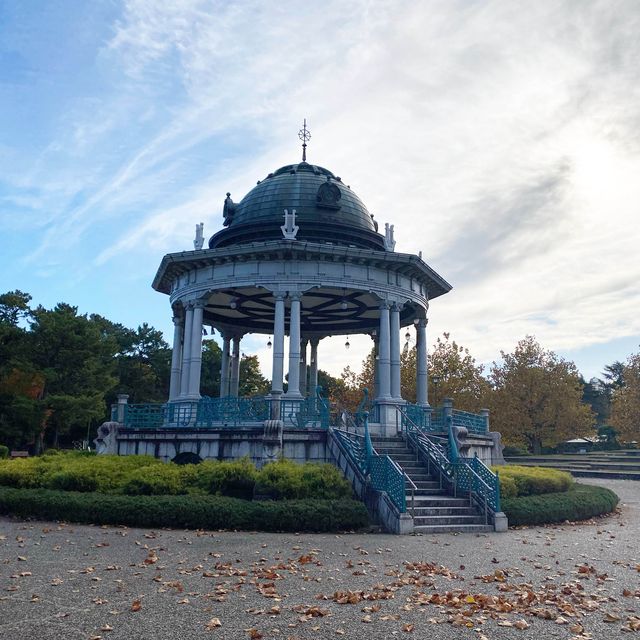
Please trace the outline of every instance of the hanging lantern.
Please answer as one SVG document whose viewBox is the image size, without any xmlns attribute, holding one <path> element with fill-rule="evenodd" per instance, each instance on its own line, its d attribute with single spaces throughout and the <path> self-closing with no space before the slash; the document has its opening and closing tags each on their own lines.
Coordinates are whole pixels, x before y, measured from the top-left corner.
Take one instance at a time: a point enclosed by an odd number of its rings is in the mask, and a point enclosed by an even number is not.
<svg viewBox="0 0 640 640">
<path fill-rule="evenodd" d="M 345 343 L 345 349 L 347 349 L 347 351 L 350 347 L 350 343 L 348 339 L 347 340 Z"/>
<path fill-rule="evenodd" d="M 271 337 L 269 337 L 268 341 L 266 346 L 267 346 L 268 349 L 270 349 L 272 348 L 272 344 Z"/>
</svg>

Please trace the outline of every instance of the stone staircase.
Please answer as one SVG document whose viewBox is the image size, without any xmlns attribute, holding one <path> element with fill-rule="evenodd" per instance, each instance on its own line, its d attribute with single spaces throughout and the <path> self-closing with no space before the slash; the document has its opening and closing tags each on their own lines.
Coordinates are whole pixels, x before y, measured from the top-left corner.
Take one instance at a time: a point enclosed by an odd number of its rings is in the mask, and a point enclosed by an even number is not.
<svg viewBox="0 0 640 640">
<path fill-rule="evenodd" d="M 487 532 L 495 530 L 491 524 L 484 524 L 484 517 L 475 507 L 471 506 L 467 497 L 454 497 L 441 487 L 438 481 L 431 476 L 414 451 L 408 447 L 403 437 L 396 438 L 372 438 L 373 445 L 379 455 L 387 455 L 398 464 L 417 487 L 414 493 L 414 532 L 432 534 L 450 532 Z M 407 486 L 407 510 L 411 515 L 411 489 Z"/>
<path fill-rule="evenodd" d="M 570 454 L 556 454 L 516 457 L 509 457 L 505 460 L 510 464 L 547 467 L 569 472 L 575 477 L 594 477 L 636 480 L 640 481 L 640 450 L 619 450 Z"/>
</svg>

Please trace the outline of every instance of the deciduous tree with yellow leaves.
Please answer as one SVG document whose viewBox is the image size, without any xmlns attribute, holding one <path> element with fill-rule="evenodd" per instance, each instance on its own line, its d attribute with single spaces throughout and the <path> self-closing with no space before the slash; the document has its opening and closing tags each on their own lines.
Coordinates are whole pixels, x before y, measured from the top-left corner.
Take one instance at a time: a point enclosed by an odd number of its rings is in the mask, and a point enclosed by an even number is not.
<svg viewBox="0 0 640 640">
<path fill-rule="evenodd" d="M 617 430 L 619 441 L 628 443 L 633 442 L 640 442 L 640 352 L 630 356 L 623 367 L 622 373 L 623 385 L 618 387 L 613 390 L 610 424 Z"/>
<path fill-rule="evenodd" d="M 502 364 L 494 363 L 491 369 L 491 381 L 493 389 L 490 399 L 492 429 L 501 432 L 504 441 L 513 445 L 525 445 L 532 453 L 540 453 L 543 447 L 553 447 L 565 440 L 592 433 L 594 416 L 590 408 L 582 402 L 582 386 L 579 373 L 574 363 L 563 359 L 553 352 L 543 349 L 533 336 L 527 336 L 518 343 L 513 353 L 501 352 Z"/>
</svg>

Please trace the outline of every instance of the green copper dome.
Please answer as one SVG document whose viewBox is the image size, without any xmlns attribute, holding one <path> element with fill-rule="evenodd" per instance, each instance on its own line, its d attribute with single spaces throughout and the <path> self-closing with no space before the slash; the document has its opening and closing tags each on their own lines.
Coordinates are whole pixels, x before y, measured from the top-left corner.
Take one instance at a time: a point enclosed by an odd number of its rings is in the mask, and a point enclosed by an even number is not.
<svg viewBox="0 0 640 640">
<path fill-rule="evenodd" d="M 284 210 L 296 210 L 296 224 L 299 228 L 295 241 L 329 242 L 334 244 L 384 250 L 384 238 L 377 231 L 377 226 L 367 208 L 353 191 L 331 172 L 321 167 L 302 162 L 298 164 L 284 166 L 262 180 L 238 203 L 233 202 L 229 194 L 224 205 L 224 224 L 226 228 L 214 235 L 209 242 L 209 248 L 223 247 L 284 238 L 280 227 L 284 224 Z"/>
</svg>

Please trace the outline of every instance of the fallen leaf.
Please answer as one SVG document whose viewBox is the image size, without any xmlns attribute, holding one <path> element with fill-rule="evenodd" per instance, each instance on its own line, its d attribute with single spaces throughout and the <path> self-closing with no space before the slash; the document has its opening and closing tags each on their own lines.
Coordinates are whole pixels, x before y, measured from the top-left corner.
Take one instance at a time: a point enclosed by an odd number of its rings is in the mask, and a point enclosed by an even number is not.
<svg viewBox="0 0 640 640">
<path fill-rule="evenodd" d="M 606 612 L 605 617 L 604 616 L 603 621 L 609 623 L 613 623 L 617 622 L 621 620 L 621 617 L 617 615 Z"/>
<path fill-rule="evenodd" d="M 222 624 L 219 618 L 215 617 L 214 617 L 206 624 L 205 629 L 209 631 L 222 626 Z"/>
<path fill-rule="evenodd" d="M 140 610 L 141 608 L 141 601 L 138 599 L 137 599 L 133 601 L 130 609 L 132 612 L 136 612 Z"/>
</svg>

